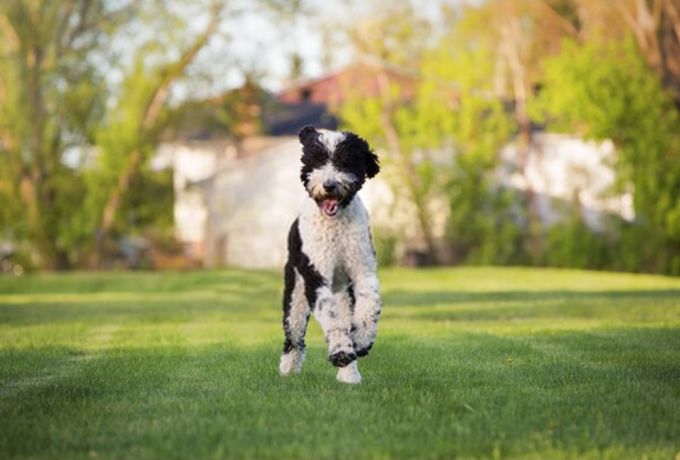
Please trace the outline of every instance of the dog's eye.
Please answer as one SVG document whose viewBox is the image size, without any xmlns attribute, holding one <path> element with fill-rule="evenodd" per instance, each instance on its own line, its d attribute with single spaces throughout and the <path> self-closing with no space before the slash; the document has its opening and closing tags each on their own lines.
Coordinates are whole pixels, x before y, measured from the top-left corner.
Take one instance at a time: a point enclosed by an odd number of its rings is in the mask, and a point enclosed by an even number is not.
<svg viewBox="0 0 680 460">
<path fill-rule="evenodd" d="M 333 159 L 333 163 L 337 168 L 342 169 L 352 169 L 356 163 L 356 159 L 349 155 L 344 152 L 340 154 L 336 154 Z"/>
</svg>

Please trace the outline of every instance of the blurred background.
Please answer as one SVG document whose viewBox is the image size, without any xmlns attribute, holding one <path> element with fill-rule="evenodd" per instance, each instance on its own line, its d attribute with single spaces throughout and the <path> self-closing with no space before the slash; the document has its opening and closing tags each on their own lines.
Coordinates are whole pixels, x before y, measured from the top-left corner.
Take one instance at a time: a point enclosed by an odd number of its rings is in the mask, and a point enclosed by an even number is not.
<svg viewBox="0 0 680 460">
<path fill-rule="evenodd" d="M 361 193 L 371 212 L 374 240 L 382 266 L 457 264 L 535 265 L 680 274 L 680 0 L 489 0 L 485 1 L 211 0 L 3 0 L 0 4 L 0 270 L 14 276 L 33 270 L 218 267 L 281 267 L 285 256 L 285 235 L 305 195 L 298 178 L 300 149 L 295 133 L 302 125 L 352 130 L 368 140 L 381 157 L 382 171 Z"/>
</svg>

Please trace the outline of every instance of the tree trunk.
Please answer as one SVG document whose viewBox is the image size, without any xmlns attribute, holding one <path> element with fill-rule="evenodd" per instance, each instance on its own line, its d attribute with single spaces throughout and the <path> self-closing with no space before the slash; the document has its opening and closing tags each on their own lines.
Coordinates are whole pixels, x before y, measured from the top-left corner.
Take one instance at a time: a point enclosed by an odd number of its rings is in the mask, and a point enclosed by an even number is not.
<svg viewBox="0 0 680 460">
<path fill-rule="evenodd" d="M 636 0 L 630 3 L 624 2 L 616 2 L 619 12 L 634 36 L 639 48 L 646 60 L 656 72 L 665 87 L 674 93 L 676 101 L 680 102 L 680 3 L 676 0 L 654 0 L 650 2 L 643 0 Z"/>
<path fill-rule="evenodd" d="M 421 233 L 425 244 L 428 257 L 435 263 L 438 261 L 438 257 L 432 231 L 432 226 L 426 202 L 419 191 L 418 180 L 412 164 L 403 151 L 396 130 L 389 119 L 389 115 L 384 113 L 381 116 L 381 124 L 386 136 L 390 151 L 397 156 L 404 180 L 411 199 L 416 209 L 416 213 Z"/>
<path fill-rule="evenodd" d="M 435 263 L 439 262 L 435 241 L 432 230 L 432 223 L 426 201 L 420 192 L 417 174 L 412 163 L 402 148 L 398 133 L 391 120 L 392 111 L 390 102 L 387 100 L 388 78 L 384 73 L 379 73 L 378 78 L 379 88 L 386 106 L 381 115 L 380 121 L 390 150 L 397 157 L 401 171 L 402 176 L 411 199 L 416 209 L 416 213 L 421 234 L 425 245 L 428 258 Z"/>
<path fill-rule="evenodd" d="M 511 17 L 501 25 L 501 33 L 503 38 L 502 51 L 508 64 L 515 103 L 515 116 L 519 129 L 516 146 L 517 150 L 517 163 L 525 184 L 524 197 L 527 220 L 529 252 L 534 262 L 539 261 L 541 249 L 541 224 L 538 212 L 535 192 L 529 179 L 528 172 L 529 158 L 533 141 L 532 125 L 526 109 L 531 90 L 526 67 L 522 60 L 521 52 L 522 44 L 522 32 L 517 17 Z"/>
<path fill-rule="evenodd" d="M 29 104 L 28 111 L 31 123 L 29 149 L 30 147 L 30 166 L 24 170 L 20 184 L 20 196 L 26 208 L 28 216 L 28 229 L 39 256 L 41 267 L 49 270 L 69 268 L 68 255 L 57 247 L 58 229 L 54 218 L 56 210 L 55 205 L 58 193 L 52 180 L 58 165 L 58 145 L 47 145 L 45 137 L 46 129 L 46 119 L 41 81 L 43 69 L 43 49 L 38 45 L 34 45 L 26 51 L 24 58 Z"/>
<path fill-rule="evenodd" d="M 95 241 L 96 255 L 96 266 L 101 268 L 105 258 L 104 250 L 106 241 L 115 223 L 116 215 L 121 205 L 121 201 L 132 179 L 138 171 L 141 164 L 142 157 L 140 149 L 136 149 L 131 154 L 122 172 L 119 176 L 115 187 L 109 196 L 107 201 L 103 209 L 101 225 Z"/>
</svg>

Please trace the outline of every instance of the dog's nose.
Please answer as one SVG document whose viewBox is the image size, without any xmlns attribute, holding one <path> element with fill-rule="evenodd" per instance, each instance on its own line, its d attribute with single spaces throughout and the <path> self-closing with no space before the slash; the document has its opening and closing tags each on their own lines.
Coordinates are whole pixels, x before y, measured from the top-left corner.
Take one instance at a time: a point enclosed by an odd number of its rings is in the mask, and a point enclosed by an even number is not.
<svg viewBox="0 0 680 460">
<path fill-rule="evenodd" d="M 333 181 L 328 181 L 324 182 L 323 187 L 326 193 L 332 193 L 336 191 L 338 187 L 337 183 Z"/>
</svg>

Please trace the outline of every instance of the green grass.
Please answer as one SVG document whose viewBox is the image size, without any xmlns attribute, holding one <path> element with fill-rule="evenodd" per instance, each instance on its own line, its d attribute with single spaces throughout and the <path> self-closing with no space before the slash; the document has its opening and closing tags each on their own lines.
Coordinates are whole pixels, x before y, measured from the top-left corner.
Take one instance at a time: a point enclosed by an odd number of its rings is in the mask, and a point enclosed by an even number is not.
<svg viewBox="0 0 680 460">
<path fill-rule="evenodd" d="M 495 458 L 542 459 L 558 458 L 680 459 L 680 279 L 649 276 L 560 270 L 468 268 L 414 271 L 392 270 L 381 272 L 385 304 L 378 340 L 370 356 L 360 362 L 364 382 L 356 387 L 336 383 L 317 323 L 310 326 L 308 359 L 300 376 L 283 379 L 276 373 L 282 337 L 280 329 L 280 275 L 268 272 L 116 273 L 36 275 L 19 279 L 0 278 L 0 458 L 177 459 L 224 458 L 280 459 Z"/>
</svg>

